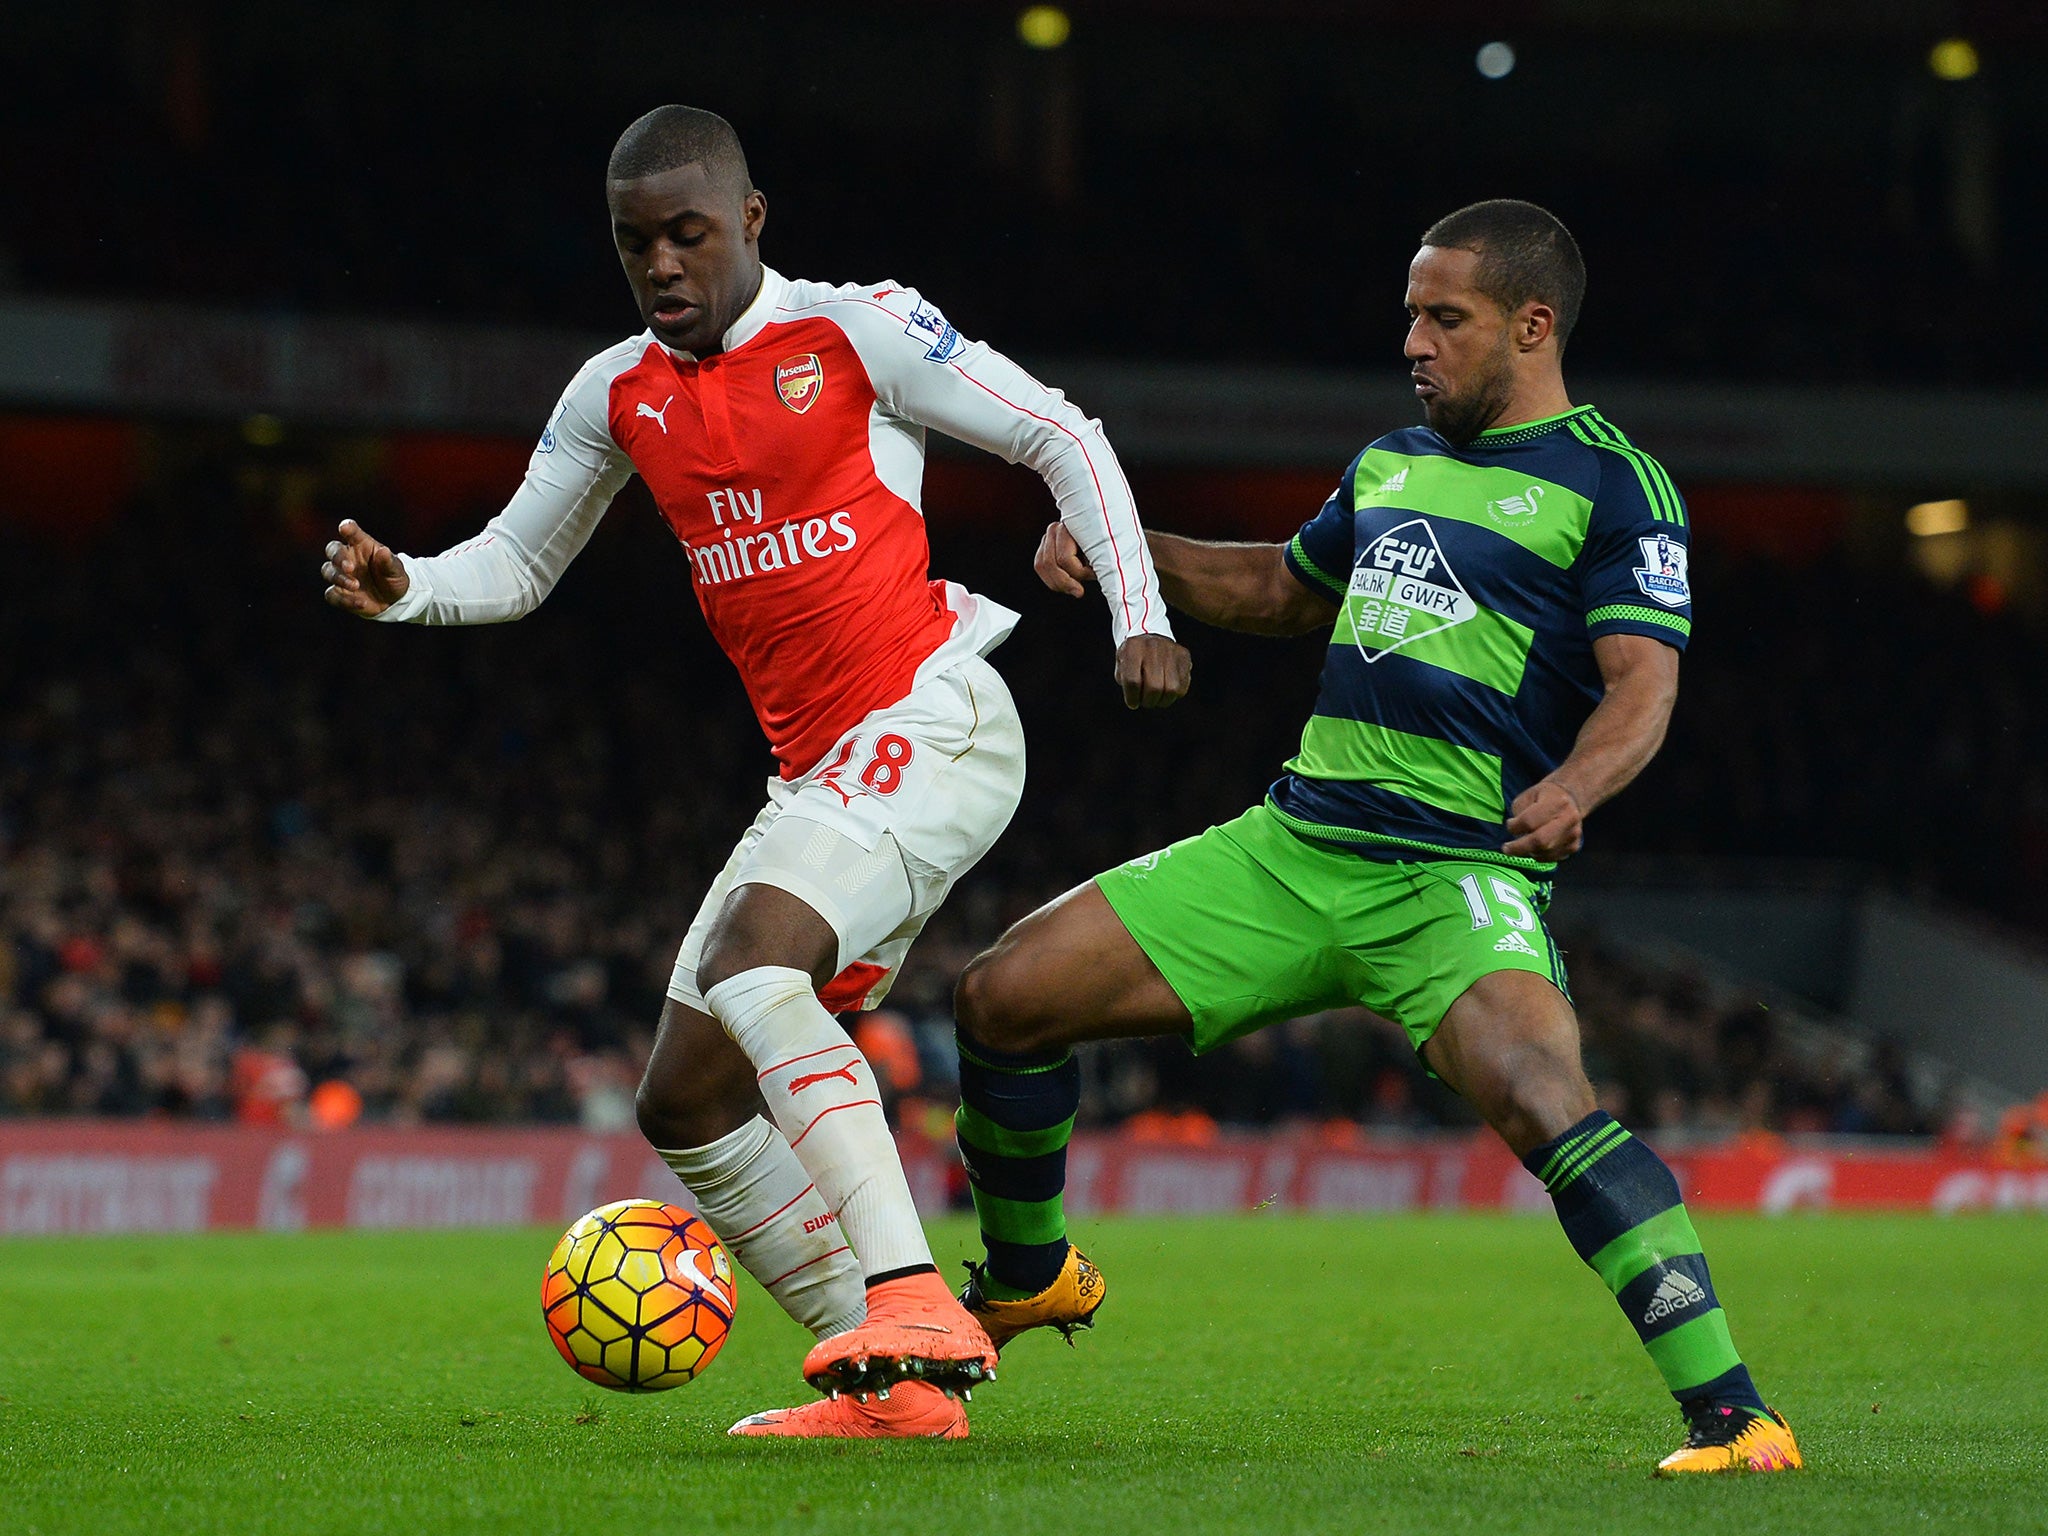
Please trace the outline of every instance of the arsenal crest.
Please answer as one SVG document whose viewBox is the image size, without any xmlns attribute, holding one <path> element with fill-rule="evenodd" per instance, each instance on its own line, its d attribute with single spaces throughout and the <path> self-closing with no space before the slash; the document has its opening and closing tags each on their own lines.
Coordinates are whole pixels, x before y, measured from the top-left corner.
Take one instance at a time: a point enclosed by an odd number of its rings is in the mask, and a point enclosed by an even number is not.
<svg viewBox="0 0 2048 1536">
<path fill-rule="evenodd" d="M 775 388 L 783 404 L 796 414 L 803 414 L 815 403 L 822 391 L 823 371 L 817 354 L 802 354 L 785 359 L 776 365 L 774 373 Z"/>
</svg>

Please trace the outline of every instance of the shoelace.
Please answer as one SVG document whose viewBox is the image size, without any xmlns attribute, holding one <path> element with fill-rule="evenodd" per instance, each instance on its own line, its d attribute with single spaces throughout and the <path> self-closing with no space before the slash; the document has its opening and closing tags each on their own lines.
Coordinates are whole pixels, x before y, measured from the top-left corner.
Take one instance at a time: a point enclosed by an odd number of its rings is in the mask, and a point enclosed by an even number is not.
<svg viewBox="0 0 2048 1536">
<path fill-rule="evenodd" d="M 1720 1407 L 1708 1404 L 1697 1410 L 1688 1412 L 1689 1429 L 1686 1442 L 1689 1449 L 1730 1444 L 1746 1430 L 1757 1415 L 1744 1413 L 1734 1407 Z"/>
</svg>

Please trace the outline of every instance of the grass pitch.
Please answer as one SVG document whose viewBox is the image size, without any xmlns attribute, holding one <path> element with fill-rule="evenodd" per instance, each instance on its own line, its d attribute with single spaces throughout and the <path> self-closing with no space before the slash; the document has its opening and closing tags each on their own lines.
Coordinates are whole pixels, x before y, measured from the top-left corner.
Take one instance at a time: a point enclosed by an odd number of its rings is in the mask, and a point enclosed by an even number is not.
<svg viewBox="0 0 2048 1536">
<path fill-rule="evenodd" d="M 1101 1326 L 1072 1352 L 1048 1335 L 1012 1346 L 998 1385 L 979 1394 L 966 1444 L 815 1445 L 730 1441 L 722 1431 L 745 1412 L 806 1397 L 796 1370 L 806 1339 L 757 1289 L 743 1296 L 735 1335 L 703 1380 L 669 1394 L 627 1399 L 582 1384 L 553 1354 L 538 1314 L 538 1282 L 554 1231 L 0 1241 L 0 1527 L 10 1532 L 352 1532 L 901 1531 L 975 1532 L 1436 1531 L 1610 1533 L 2048 1531 L 2048 1223 L 2037 1217 L 1709 1219 L 1700 1222 L 1739 1346 L 1800 1435 L 1811 1469 L 1800 1475 L 1663 1484 L 1647 1474 L 1677 1440 L 1677 1416 L 1611 1300 L 1546 1219 L 1474 1216 L 1333 1219 L 1256 1215 L 1232 1219 L 1087 1221 L 1081 1234 L 1113 1285 Z M 935 1232 L 942 1260 L 969 1250 L 971 1227 L 952 1221 Z"/>
</svg>

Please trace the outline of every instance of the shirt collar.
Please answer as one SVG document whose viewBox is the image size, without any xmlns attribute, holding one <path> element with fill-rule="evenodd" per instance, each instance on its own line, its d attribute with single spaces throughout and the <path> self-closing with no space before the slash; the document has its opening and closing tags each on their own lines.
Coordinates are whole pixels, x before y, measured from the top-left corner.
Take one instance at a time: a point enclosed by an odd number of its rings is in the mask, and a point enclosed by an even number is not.
<svg viewBox="0 0 2048 1536">
<path fill-rule="evenodd" d="M 764 263 L 761 268 L 761 282 L 757 294 L 722 338 L 722 351 L 729 352 L 751 340 L 764 329 L 775 310 L 780 307 L 789 286 L 788 281 Z M 697 361 L 695 354 L 660 343 L 667 352 L 680 361 Z"/>
</svg>

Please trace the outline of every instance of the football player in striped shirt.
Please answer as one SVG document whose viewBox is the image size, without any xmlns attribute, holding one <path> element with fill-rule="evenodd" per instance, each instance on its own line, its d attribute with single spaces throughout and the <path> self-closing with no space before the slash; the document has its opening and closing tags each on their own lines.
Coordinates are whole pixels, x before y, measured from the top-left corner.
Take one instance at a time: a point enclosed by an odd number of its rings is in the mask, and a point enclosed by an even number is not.
<svg viewBox="0 0 2048 1536">
<path fill-rule="evenodd" d="M 1761 1398 L 1736 1348 L 1674 1176 L 1658 1156 L 1594 1104 L 1561 958 L 1543 921 L 1556 865 L 1580 847 L 1586 817 L 1633 781 L 1663 741 L 1691 623 L 1686 507 L 1661 467 L 1598 413 L 1568 398 L 1559 360 L 1585 291 L 1578 246 L 1554 216 L 1525 202 L 1493 201 L 1457 211 L 1430 228 L 1409 271 L 1407 355 L 1427 424 L 1384 436 L 1355 458 L 1327 503 L 1287 544 L 1218 544 L 1149 535 L 1167 601 L 1204 622 L 1259 634 L 1331 633 L 1320 692 L 1299 751 L 1264 801 L 1233 821 L 1111 870 L 1022 921 L 966 971 L 957 1004 L 963 1101 L 957 1125 L 988 1253 L 962 1297 L 999 1347 L 1031 1326 L 1062 1327 L 1104 1294 L 1103 1277 L 1068 1243 L 1060 1197 L 1079 1082 L 1071 1047 L 1079 1041 L 1177 1032 L 1199 1053 L 1288 1017 L 1359 1003 L 1402 1025 L 1429 1068 L 1472 1102 L 1548 1189 L 1570 1243 L 1611 1289 L 1685 1417 L 1687 1436 L 1661 1473 L 1798 1467 L 1793 1434 Z M 1047 584 L 1078 594 L 1090 570 L 1057 525 L 1040 548 Z"/>
</svg>

